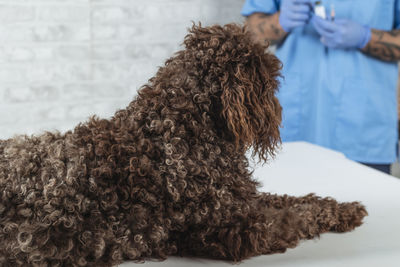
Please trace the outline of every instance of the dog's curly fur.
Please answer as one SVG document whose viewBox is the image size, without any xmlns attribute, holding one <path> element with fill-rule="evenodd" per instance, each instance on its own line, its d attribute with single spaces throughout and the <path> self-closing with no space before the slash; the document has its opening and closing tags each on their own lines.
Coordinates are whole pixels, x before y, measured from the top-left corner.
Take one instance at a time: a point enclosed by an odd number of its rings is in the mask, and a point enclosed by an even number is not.
<svg viewBox="0 0 400 267">
<path fill-rule="evenodd" d="M 281 108 L 275 94 L 278 86 L 281 64 L 275 56 L 265 52 L 265 47 L 252 42 L 252 36 L 241 26 L 232 25 L 208 27 L 193 26 L 184 41 L 185 49 L 175 54 L 139 92 L 137 97 L 124 109 L 119 111 L 109 120 L 93 118 L 64 134 L 46 132 L 39 136 L 22 136 L 0 141 L 0 266 L 112 266 L 125 260 L 164 259 L 170 255 L 183 255 L 239 261 L 256 255 L 282 252 L 297 245 L 300 239 L 311 239 L 326 231 L 345 232 L 359 226 L 367 213 L 362 205 L 356 202 L 339 204 L 333 199 L 310 195 L 298 198 L 257 192 L 258 183 L 251 177 L 245 152 L 250 146 L 261 161 L 267 161 L 280 143 L 279 128 L 281 120 Z"/>
</svg>

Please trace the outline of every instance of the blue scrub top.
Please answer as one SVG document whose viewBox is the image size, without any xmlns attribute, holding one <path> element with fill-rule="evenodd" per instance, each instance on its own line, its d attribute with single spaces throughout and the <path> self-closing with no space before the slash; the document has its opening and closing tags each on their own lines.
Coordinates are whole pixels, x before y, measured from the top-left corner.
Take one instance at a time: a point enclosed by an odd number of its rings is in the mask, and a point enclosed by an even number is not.
<svg viewBox="0 0 400 267">
<path fill-rule="evenodd" d="M 294 29 L 277 49 L 276 55 L 283 63 L 283 78 L 279 92 L 278 97 L 283 108 L 283 119 L 281 131 L 282 141 L 306 141 L 342 152 L 349 158 L 356 161 L 368 163 L 383 164 L 394 162 L 396 158 L 397 130 L 397 84 L 398 70 L 397 63 L 388 63 L 368 56 L 355 49 L 329 49 L 322 45 L 317 34 L 312 25 L 308 25 Z M 347 18 L 376 29 L 389 31 L 400 26 L 400 0 L 324 0 L 323 3 L 328 11 L 333 3 L 335 10 L 336 18 Z M 271 14 L 279 11 L 280 0 L 246 0 L 242 10 L 242 15 L 247 16 L 255 12 L 260 12 Z"/>
</svg>

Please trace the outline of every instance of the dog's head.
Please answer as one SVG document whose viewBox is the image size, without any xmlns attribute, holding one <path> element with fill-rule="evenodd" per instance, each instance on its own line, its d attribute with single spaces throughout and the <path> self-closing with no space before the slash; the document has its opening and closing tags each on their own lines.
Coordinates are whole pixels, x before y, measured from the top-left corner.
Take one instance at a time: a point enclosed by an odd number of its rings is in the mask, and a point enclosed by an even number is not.
<svg viewBox="0 0 400 267">
<path fill-rule="evenodd" d="M 276 147 L 280 142 L 279 128 L 281 121 L 281 107 L 275 95 L 279 85 L 277 78 L 280 74 L 281 63 L 275 56 L 267 52 L 265 46 L 254 42 L 250 33 L 244 28 L 234 24 L 230 24 L 223 26 L 216 25 L 209 27 L 193 26 L 184 41 L 186 48 L 185 55 L 195 57 L 196 70 L 201 70 L 203 92 L 210 98 L 210 114 L 215 122 L 216 127 L 220 128 L 219 133 L 232 140 L 237 148 L 247 149 L 252 145 L 254 154 L 258 154 L 260 160 L 266 160 L 268 155 L 273 155 Z"/>
</svg>

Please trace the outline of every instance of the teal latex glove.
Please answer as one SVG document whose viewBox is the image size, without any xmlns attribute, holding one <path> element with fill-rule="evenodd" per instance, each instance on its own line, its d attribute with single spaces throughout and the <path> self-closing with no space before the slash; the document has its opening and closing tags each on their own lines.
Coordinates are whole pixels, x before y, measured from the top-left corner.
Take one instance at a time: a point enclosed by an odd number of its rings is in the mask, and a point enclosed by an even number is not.
<svg viewBox="0 0 400 267">
<path fill-rule="evenodd" d="M 371 38 L 371 29 L 368 27 L 347 19 L 338 19 L 334 21 L 325 20 L 316 16 L 312 16 L 311 22 L 315 29 L 321 36 L 321 42 L 326 46 L 330 48 L 339 48 L 343 49 L 356 48 L 361 48 L 365 47 Z"/>
<path fill-rule="evenodd" d="M 282 28 L 287 32 L 289 32 L 296 27 L 303 26 L 308 23 L 308 22 L 311 17 L 311 0 L 282 0 L 280 8 L 279 22 Z"/>
</svg>

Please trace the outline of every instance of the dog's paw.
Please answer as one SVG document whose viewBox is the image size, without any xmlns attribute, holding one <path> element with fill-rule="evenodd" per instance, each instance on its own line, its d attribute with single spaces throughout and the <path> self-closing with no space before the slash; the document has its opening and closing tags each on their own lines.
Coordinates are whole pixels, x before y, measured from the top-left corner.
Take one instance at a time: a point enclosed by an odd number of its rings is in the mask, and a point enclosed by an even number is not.
<svg viewBox="0 0 400 267">
<path fill-rule="evenodd" d="M 339 223 L 333 226 L 330 230 L 334 232 L 345 232 L 350 231 L 357 227 L 361 225 L 362 223 L 363 218 L 368 214 L 364 206 L 362 205 L 358 202 L 354 202 L 350 203 L 345 203 L 339 204 L 338 217 Z"/>
</svg>

